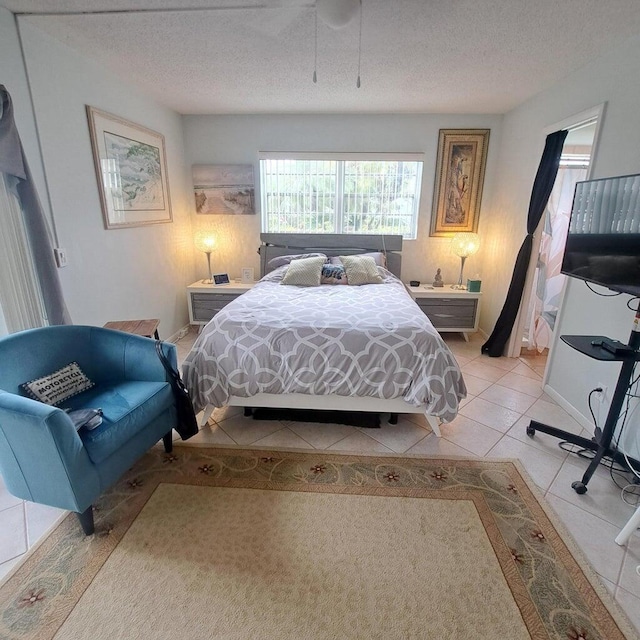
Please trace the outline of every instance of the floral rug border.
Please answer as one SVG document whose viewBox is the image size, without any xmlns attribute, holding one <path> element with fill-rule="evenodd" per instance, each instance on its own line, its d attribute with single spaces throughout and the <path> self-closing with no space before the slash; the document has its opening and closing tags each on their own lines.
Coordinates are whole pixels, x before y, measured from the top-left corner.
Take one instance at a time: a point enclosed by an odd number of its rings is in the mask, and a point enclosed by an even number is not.
<svg viewBox="0 0 640 640">
<path fill-rule="evenodd" d="M 0 587 L 0 639 L 15 640 L 52 638 L 160 483 L 399 497 L 431 498 L 473 501 L 532 639 L 593 640 L 628 640 L 637 637 L 631 625 L 598 579 L 561 523 L 526 479 L 519 465 L 511 461 L 385 456 L 366 456 L 304 452 L 177 446 L 172 455 L 153 448 L 111 489 L 101 497 L 95 508 L 96 534 L 85 538 L 73 513 L 64 519 Z M 536 598 L 536 590 L 554 591 L 551 598 Z M 542 583 L 539 574 L 553 576 L 552 586 Z"/>
</svg>

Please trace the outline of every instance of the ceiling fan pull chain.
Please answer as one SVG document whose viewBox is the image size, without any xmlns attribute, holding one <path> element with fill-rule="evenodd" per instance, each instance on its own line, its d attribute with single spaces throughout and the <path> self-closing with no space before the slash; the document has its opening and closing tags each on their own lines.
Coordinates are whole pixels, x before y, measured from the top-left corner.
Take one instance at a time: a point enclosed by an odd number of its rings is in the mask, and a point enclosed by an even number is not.
<svg viewBox="0 0 640 640">
<path fill-rule="evenodd" d="M 361 85 L 360 73 L 361 61 L 361 53 L 362 31 L 362 0 L 360 0 L 360 12 L 359 35 L 358 59 L 358 72 L 356 86 L 359 89 Z"/>
<path fill-rule="evenodd" d="M 317 52 L 318 46 L 317 48 L 318 32 L 318 21 L 317 6 L 316 4 L 315 13 L 315 47 L 314 62 L 313 83 L 317 83 Z"/>
</svg>

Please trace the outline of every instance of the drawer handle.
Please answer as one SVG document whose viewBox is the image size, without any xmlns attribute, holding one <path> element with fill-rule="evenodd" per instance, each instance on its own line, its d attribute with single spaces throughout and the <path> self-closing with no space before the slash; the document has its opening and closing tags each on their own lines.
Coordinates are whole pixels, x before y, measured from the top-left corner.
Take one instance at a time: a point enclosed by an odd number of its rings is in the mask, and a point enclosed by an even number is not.
<svg viewBox="0 0 640 640">
<path fill-rule="evenodd" d="M 448 318 L 457 317 L 452 314 L 432 314 L 436 317 L 441 318 Z"/>
</svg>

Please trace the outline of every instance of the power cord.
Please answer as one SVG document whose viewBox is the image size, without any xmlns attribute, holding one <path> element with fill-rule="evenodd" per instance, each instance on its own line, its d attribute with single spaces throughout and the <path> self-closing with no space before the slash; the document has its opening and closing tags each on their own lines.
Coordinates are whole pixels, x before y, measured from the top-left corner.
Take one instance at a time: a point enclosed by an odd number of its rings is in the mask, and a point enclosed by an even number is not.
<svg viewBox="0 0 640 640">
<path fill-rule="evenodd" d="M 612 481 L 621 491 L 621 500 L 626 504 L 637 509 L 640 505 L 640 472 L 636 470 L 625 451 L 621 451 L 627 466 L 616 465 L 614 457 L 603 457 L 599 463 L 609 469 L 609 473 Z M 614 449 L 620 451 L 619 442 L 630 414 L 630 407 L 631 399 L 640 397 L 635 388 L 640 380 L 640 374 L 636 374 L 637 362 L 632 373 L 632 378 L 625 393 L 625 404 L 624 409 L 615 422 L 620 423 Z M 576 455 L 585 459 L 593 459 L 595 453 L 590 449 L 565 441 L 561 441 L 558 446 L 563 450 Z M 592 404 L 593 394 L 604 392 L 602 387 L 596 387 L 588 393 L 588 406 L 596 433 L 601 432 Z M 619 483 L 614 474 L 624 477 L 627 482 L 623 485 Z M 635 496 L 635 502 L 628 501 L 629 496 Z M 629 482 L 629 473 L 633 474 L 633 480 Z M 640 576 L 640 564 L 635 569 Z M 609 296 L 593 291 L 598 295 Z"/>
<path fill-rule="evenodd" d="M 624 503 L 636 509 L 640 506 L 640 474 L 635 468 L 625 451 L 621 451 L 628 468 L 627 473 L 631 472 L 634 480 L 621 489 L 621 498 Z M 632 398 L 638 398 L 637 385 L 640 378 L 640 373 L 630 383 L 627 389 L 626 396 L 625 408 L 622 416 L 623 420 L 618 432 L 618 436 L 616 440 L 616 447 L 619 451 L 619 442 L 627 420 L 629 416 L 630 404 Z M 630 502 L 628 498 L 629 494 L 635 497 L 635 502 Z M 640 576 L 640 564 L 636 566 L 636 573 Z M 634 367 L 634 371 L 637 364 Z"/>
<path fill-rule="evenodd" d="M 559 441 L 559 446 L 562 450 L 587 460 L 592 460 L 595 455 L 593 450 L 584 448 L 567 441 Z M 610 457 L 604 456 L 599 464 L 608 469 L 612 469 L 614 473 L 622 474 L 628 472 L 628 470 L 616 464 L 614 459 Z M 619 484 L 618 488 L 622 488 Z"/>
<path fill-rule="evenodd" d="M 598 425 L 592 406 L 592 397 L 594 393 L 603 393 L 603 387 L 598 387 L 591 390 L 588 396 L 588 404 L 589 410 L 591 414 L 593 422 L 595 428 L 598 429 Z"/>
<path fill-rule="evenodd" d="M 640 474 L 635 468 L 623 450 L 623 456 L 628 467 L 635 477 L 633 482 L 628 485 L 622 490 L 621 497 L 624 502 L 633 506 L 637 509 L 640 503 L 640 493 L 633 493 L 636 498 L 635 504 L 629 503 L 625 496 L 625 491 L 629 491 L 631 487 L 635 489 L 639 489 Z M 619 432 L 618 439 L 618 443 L 628 415 L 630 401 L 632 397 L 637 399 L 637 385 L 640 378 L 640 374 L 633 379 L 627 388 L 625 414 L 624 420 Z M 630 305 L 631 300 L 640 300 L 637 296 L 627 301 L 627 307 L 637 313 L 637 309 L 634 310 Z M 636 572 L 640 577 L 640 564 L 636 566 Z M 634 372 L 637 365 L 637 361 L 634 367 Z M 640 301 L 638 307 L 640 309 Z"/>
<path fill-rule="evenodd" d="M 621 295 L 623 294 L 620 292 L 608 294 L 601 293 L 592 288 L 590 284 L 588 284 L 590 283 L 585 281 L 587 288 L 595 294 L 602 297 L 615 297 Z"/>
<path fill-rule="evenodd" d="M 640 308 L 640 297 L 635 296 L 627 300 L 626 304 L 629 309 L 634 312 L 637 313 L 638 309 L 639 306 Z M 639 305 L 635 308 L 631 307 L 631 303 L 634 301 L 639 301 Z"/>
<path fill-rule="evenodd" d="M 628 505 L 635 506 L 625 498 L 626 492 L 638 496 L 638 504 L 640 504 L 640 493 L 636 494 L 634 490 L 640 490 L 639 481 L 640 475 L 634 468 L 626 454 L 622 452 L 627 463 L 626 467 L 616 464 L 615 458 L 604 456 L 600 462 L 602 466 L 609 469 L 611 480 L 621 491 L 621 499 Z M 631 398 L 638 397 L 638 394 L 632 393 L 632 389 L 640 380 L 640 373 L 628 385 L 626 396 L 626 402 L 624 410 L 619 416 L 618 421 L 622 418 L 622 422 L 615 443 L 615 448 L 619 449 L 620 438 L 629 414 Z M 587 460 L 593 459 L 595 453 L 590 449 L 565 441 L 561 441 L 558 446 L 565 451 Z M 593 394 L 604 392 L 602 387 L 596 387 L 588 393 L 588 407 L 591 415 L 595 430 L 600 431 L 592 404 Z M 638 479 L 628 483 L 628 472 L 633 473 Z M 621 484 L 614 475 L 622 476 L 626 480 L 625 484 Z"/>
<path fill-rule="evenodd" d="M 625 452 L 622 452 L 627 468 L 616 465 L 614 457 L 603 457 L 599 464 L 609 468 L 610 477 L 613 482 L 621 491 L 621 500 L 626 504 L 637 509 L 640 504 L 640 473 L 636 470 Z M 622 420 L 615 443 L 615 448 L 619 451 L 619 441 L 628 417 L 631 399 L 639 397 L 634 388 L 640 380 L 640 373 L 629 384 L 627 388 L 625 409 L 615 422 Z M 586 459 L 593 459 L 595 453 L 590 449 L 584 448 L 566 441 L 561 441 L 558 446 L 565 451 Z M 603 392 L 603 387 L 596 387 L 589 392 L 588 399 L 588 405 L 596 432 L 600 430 L 592 405 L 593 394 Z M 633 474 L 635 480 L 624 485 L 619 484 L 613 473 L 623 476 L 627 481 L 629 472 Z M 626 498 L 630 495 L 635 496 L 635 502 L 631 502 Z M 640 577 L 640 563 L 636 568 L 636 572 Z M 632 376 L 635 374 L 636 362 Z"/>
</svg>

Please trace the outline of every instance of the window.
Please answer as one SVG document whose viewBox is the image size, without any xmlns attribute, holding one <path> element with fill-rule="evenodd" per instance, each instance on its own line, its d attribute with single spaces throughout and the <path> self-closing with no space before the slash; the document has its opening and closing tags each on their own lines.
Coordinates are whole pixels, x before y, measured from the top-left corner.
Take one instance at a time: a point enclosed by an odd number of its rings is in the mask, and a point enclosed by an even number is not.
<svg viewBox="0 0 640 640">
<path fill-rule="evenodd" d="M 401 234 L 406 239 L 416 239 L 423 162 L 421 154 L 326 154 L 262 153 L 260 157 L 260 170 L 262 209 L 262 228 L 263 232 L 282 233 Z"/>
</svg>

